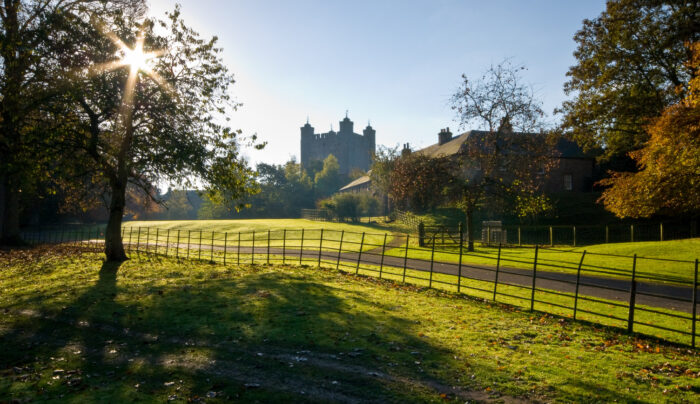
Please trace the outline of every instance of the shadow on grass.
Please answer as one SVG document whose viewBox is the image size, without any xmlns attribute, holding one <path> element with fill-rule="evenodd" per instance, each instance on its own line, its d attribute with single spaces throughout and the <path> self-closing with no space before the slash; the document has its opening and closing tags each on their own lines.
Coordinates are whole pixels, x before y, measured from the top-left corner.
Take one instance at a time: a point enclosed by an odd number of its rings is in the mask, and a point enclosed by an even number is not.
<svg viewBox="0 0 700 404">
<path fill-rule="evenodd" d="M 177 265 L 170 259 L 162 262 L 146 261 L 124 273 L 119 264 L 103 263 L 96 283 L 79 295 L 50 320 L 45 317 L 22 317 L 0 336 L 1 369 L 12 369 L 13 377 L 2 376 L 0 397 L 52 399 L 75 398 L 83 401 L 198 400 L 202 397 L 257 401 L 326 401 L 339 402 L 440 400 L 447 398 L 486 400 L 492 396 L 476 391 L 484 388 L 468 378 L 469 373 L 496 372 L 497 365 L 487 360 L 456 358 L 454 352 L 421 334 L 423 319 L 407 318 L 399 303 L 376 300 L 371 288 L 356 287 L 358 282 L 332 271 L 320 270 L 313 275 L 289 268 L 286 272 L 253 267 L 240 272 L 233 268 L 193 272 L 198 266 Z M 616 399 L 631 400 L 623 394 L 596 387 L 601 400 Z M 156 277 L 148 277 L 149 267 L 166 265 Z M 46 302 L 45 313 L 55 313 L 56 309 Z"/>
</svg>

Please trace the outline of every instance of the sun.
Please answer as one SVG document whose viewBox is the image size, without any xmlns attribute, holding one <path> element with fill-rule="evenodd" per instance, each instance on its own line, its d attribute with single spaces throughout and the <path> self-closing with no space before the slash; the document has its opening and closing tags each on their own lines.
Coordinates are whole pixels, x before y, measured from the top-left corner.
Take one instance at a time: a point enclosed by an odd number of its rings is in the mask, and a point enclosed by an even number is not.
<svg viewBox="0 0 700 404">
<path fill-rule="evenodd" d="M 144 52 L 143 47 L 143 38 L 138 39 L 133 49 L 124 44 L 120 44 L 120 63 L 125 66 L 129 66 L 132 72 L 142 71 L 146 73 L 152 73 L 152 62 L 160 55 L 156 52 Z"/>
</svg>

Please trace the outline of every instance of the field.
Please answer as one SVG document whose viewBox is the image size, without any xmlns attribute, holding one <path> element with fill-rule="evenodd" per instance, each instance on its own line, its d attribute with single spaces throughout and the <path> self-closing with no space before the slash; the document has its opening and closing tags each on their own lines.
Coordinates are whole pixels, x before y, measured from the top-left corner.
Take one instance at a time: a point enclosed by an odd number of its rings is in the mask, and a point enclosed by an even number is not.
<svg viewBox="0 0 700 404">
<path fill-rule="evenodd" d="M 559 272 L 575 273 L 583 251 L 588 252 L 582 268 L 586 273 L 612 277 L 628 277 L 632 267 L 632 255 L 638 254 L 636 269 L 640 277 L 665 283 L 692 282 L 694 278 L 694 260 L 700 257 L 700 238 L 693 239 L 656 242 L 612 243 L 573 248 L 561 247 L 540 249 L 538 256 L 538 265 L 543 270 Z M 329 243 L 324 243 L 324 248 L 335 249 L 341 236 L 340 231 L 346 231 L 344 250 L 357 251 L 360 246 L 360 233 L 367 232 L 363 252 L 378 247 L 383 244 L 383 233 L 389 232 L 387 255 L 405 257 L 405 236 L 391 233 L 391 229 L 377 225 L 323 222 L 300 219 L 256 219 L 252 220 L 214 220 L 126 222 L 124 228 L 150 227 L 162 231 L 178 229 L 191 232 L 204 231 L 204 241 L 208 240 L 207 233 L 216 232 L 244 233 L 242 244 L 249 246 L 253 230 L 257 233 L 255 239 L 265 243 L 267 230 L 273 231 L 271 246 L 282 246 L 282 230 L 287 229 L 287 246 L 294 248 L 300 246 L 300 229 L 306 229 L 308 239 L 319 239 L 320 229 L 324 229 Z M 532 269 L 535 248 L 503 248 L 501 252 L 501 265 L 515 268 Z M 498 248 L 477 245 L 476 251 L 472 253 L 463 252 L 462 262 L 466 264 L 479 264 L 495 266 L 498 255 Z M 436 261 L 458 263 L 458 247 L 439 247 L 434 256 Z M 430 247 L 418 247 L 415 236 L 409 239 L 409 258 L 430 259 L 432 254 Z M 214 245 L 223 245 L 223 236 L 215 235 Z M 150 233 L 149 240 L 153 240 L 155 235 Z"/>
<path fill-rule="evenodd" d="M 694 350 L 622 334 L 618 330 L 584 324 L 535 312 L 527 312 L 458 295 L 320 268 L 274 265 L 231 266 L 143 255 L 119 266 L 103 264 L 100 255 L 58 247 L 17 251 L 0 255 L 0 369 L 0 401 L 25 400 L 75 402 L 97 401 L 196 402 L 252 401 L 361 402 L 527 401 L 624 402 L 692 402 L 700 391 L 700 357 Z"/>
</svg>

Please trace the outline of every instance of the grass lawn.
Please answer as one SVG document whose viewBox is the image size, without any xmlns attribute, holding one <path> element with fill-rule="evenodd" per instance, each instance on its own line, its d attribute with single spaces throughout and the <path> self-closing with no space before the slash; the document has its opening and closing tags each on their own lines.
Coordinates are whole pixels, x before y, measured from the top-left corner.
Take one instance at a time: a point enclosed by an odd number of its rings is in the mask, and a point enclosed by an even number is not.
<svg viewBox="0 0 700 404">
<path fill-rule="evenodd" d="M 694 260 L 700 257 L 700 238 L 657 242 L 612 243 L 573 248 L 556 247 L 552 248 L 541 248 L 538 253 L 538 269 L 551 271 L 575 273 L 584 250 L 587 252 L 582 268 L 583 274 L 629 278 L 632 269 L 633 255 L 638 254 L 636 270 L 640 280 L 662 280 L 669 282 L 692 283 L 694 278 Z M 501 249 L 501 265 L 514 268 L 533 269 L 535 248 L 507 248 Z M 498 248 L 477 245 L 475 251 L 471 253 L 464 251 L 462 259 L 464 263 L 482 264 L 495 266 L 497 261 Z M 443 247 L 435 251 L 435 260 L 455 263 L 459 261 L 458 247 Z M 432 250 L 428 247 L 420 247 L 410 244 L 408 258 L 430 259 Z M 402 257 L 405 255 L 405 248 L 395 248 L 387 251 L 387 255 Z M 648 259 L 659 258 L 669 260 L 681 260 L 689 262 L 680 262 Z M 626 257 L 616 257 L 611 255 L 622 255 Z"/>
<path fill-rule="evenodd" d="M 32 249 L 0 255 L 0 401 L 123 402 L 215 402 L 236 401 L 295 402 L 376 402 L 510 401 L 641 402 L 694 401 L 700 391 L 700 356 L 693 350 L 621 334 L 612 329 L 483 302 L 451 293 L 414 287 L 328 269 L 293 266 L 231 266 L 144 256 L 116 266 L 103 263 L 99 254 L 78 254 L 69 249 Z"/>
</svg>

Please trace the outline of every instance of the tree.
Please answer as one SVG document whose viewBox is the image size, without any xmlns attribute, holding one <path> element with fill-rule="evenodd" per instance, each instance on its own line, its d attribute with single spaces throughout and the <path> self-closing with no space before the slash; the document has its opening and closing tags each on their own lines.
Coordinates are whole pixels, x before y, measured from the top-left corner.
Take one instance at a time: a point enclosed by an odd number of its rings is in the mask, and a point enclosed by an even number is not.
<svg viewBox="0 0 700 404">
<path fill-rule="evenodd" d="M 139 23 L 134 16 L 119 13 L 103 14 L 88 23 L 68 21 L 60 46 L 67 50 L 62 64 L 68 67 L 65 78 L 74 85 L 54 107 L 52 114 L 63 122 L 64 146 L 72 148 L 76 157 L 74 161 L 92 178 L 92 184 L 106 193 L 109 199 L 109 215 L 105 243 L 106 259 L 118 261 L 126 259 L 120 233 L 127 187 L 130 183 L 153 196 L 150 184 L 165 179 L 190 189 L 196 182 L 214 191 L 208 193 L 210 201 L 215 204 L 237 200 L 257 190 L 253 172 L 241 157 L 239 148 L 240 132 L 231 130 L 221 124 L 227 113 L 236 108 L 230 101 L 228 90 L 233 80 L 220 58 L 221 49 L 216 47 L 217 37 L 205 41 L 183 23 L 178 6 L 165 20 L 146 19 Z"/>
<path fill-rule="evenodd" d="M 491 66 L 479 80 L 473 81 L 462 75 L 463 83 L 452 98 L 452 104 L 462 126 L 474 123 L 485 128 L 485 132 L 472 132 L 463 145 L 458 158 L 446 172 L 447 184 L 444 191 L 445 196 L 463 210 L 467 219 L 468 251 L 474 251 L 474 231 L 473 216 L 478 207 L 488 201 L 491 207 L 512 200 L 527 201 L 527 206 L 531 206 L 532 201 L 545 199 L 538 188 L 538 181 L 551 167 L 554 161 L 550 138 L 543 134 L 530 133 L 543 127 L 542 120 L 544 113 L 531 88 L 523 84 L 520 73 L 526 68 L 505 61 L 496 66 Z M 529 211 L 521 204 L 521 211 Z"/>
<path fill-rule="evenodd" d="M 695 76 L 689 83 L 689 88 L 685 99 L 677 104 L 666 108 L 662 115 L 651 123 L 647 129 L 649 139 L 643 148 L 630 153 L 631 158 L 636 162 L 639 171 L 635 173 L 625 172 L 614 172 L 611 177 L 599 183 L 608 187 L 603 193 L 600 199 L 607 209 L 619 217 L 649 217 L 659 213 L 672 215 L 693 214 L 700 214 L 700 43 L 696 43 L 689 48 L 694 49 L 694 54 L 688 64 L 695 72 Z"/>
<path fill-rule="evenodd" d="M 330 153 L 323 162 L 323 168 L 315 174 L 315 184 L 316 198 L 328 196 L 339 190 L 343 181 L 339 173 L 340 167 L 337 158 Z"/>
<path fill-rule="evenodd" d="M 621 0 L 607 2 L 606 9 L 598 18 L 583 21 L 583 26 L 573 38 L 579 44 L 574 54 L 577 62 L 567 73 L 569 80 L 564 87 L 565 92 L 575 98 L 564 102 L 559 112 L 563 113 L 562 125 L 585 150 L 603 149 L 605 160 L 625 160 L 628 152 L 641 148 L 649 138 L 645 127 L 668 106 L 676 103 L 684 97 L 688 82 L 696 68 L 683 63 L 691 56 L 683 43 L 697 41 L 700 37 L 700 4 L 696 1 Z"/>
<path fill-rule="evenodd" d="M 109 1 L 87 0 L 4 0 L 0 6 L 0 244 L 19 242 L 20 197 L 31 192 L 38 181 L 46 180 L 45 160 L 50 160 L 53 152 L 51 131 L 41 131 L 36 127 L 41 119 L 40 110 L 50 99 L 64 90 L 53 73 L 56 60 L 53 43 L 56 39 L 56 26 L 68 16 L 82 20 L 92 13 L 107 12 L 118 9 L 137 14 L 145 10 L 143 0 L 117 0 Z"/>
<path fill-rule="evenodd" d="M 398 159 L 394 162 L 390 177 L 390 190 L 389 194 L 396 202 L 400 208 L 424 211 L 438 206 L 444 201 L 443 189 L 447 183 L 448 175 L 453 164 L 451 160 L 444 158 L 435 158 L 416 153 L 412 153 Z"/>
</svg>

